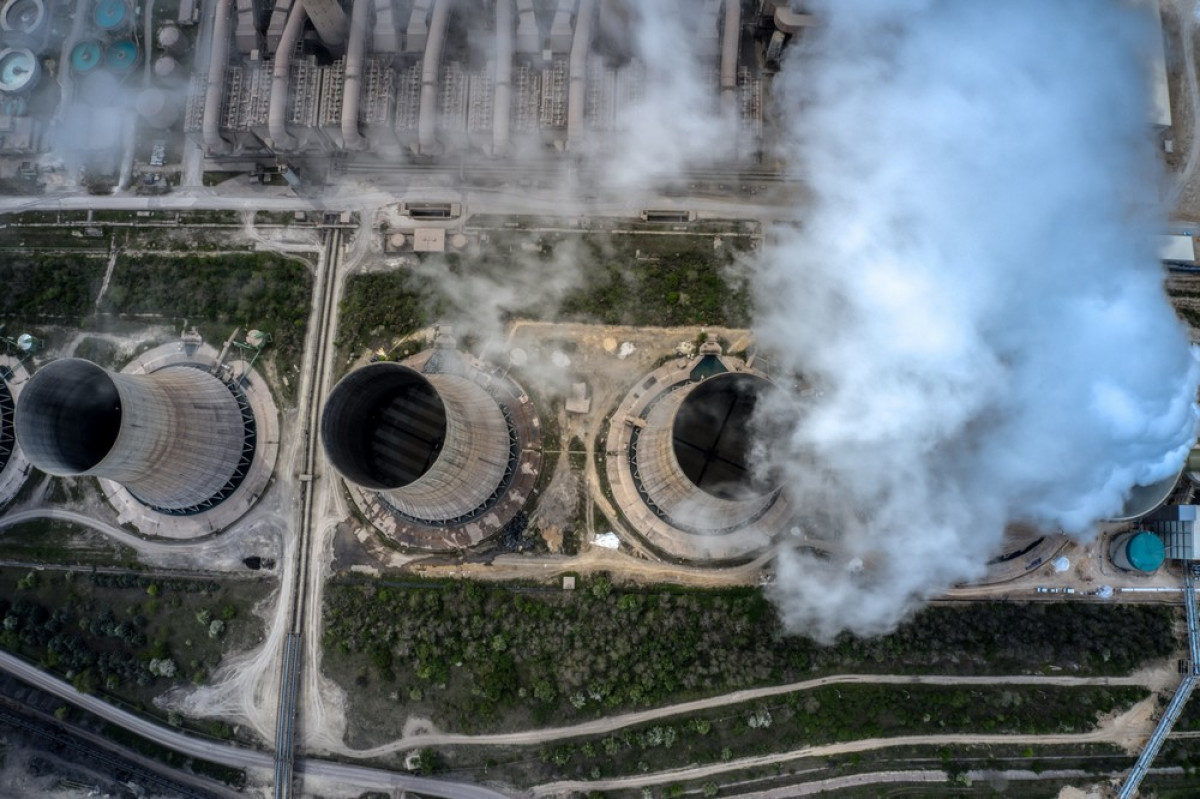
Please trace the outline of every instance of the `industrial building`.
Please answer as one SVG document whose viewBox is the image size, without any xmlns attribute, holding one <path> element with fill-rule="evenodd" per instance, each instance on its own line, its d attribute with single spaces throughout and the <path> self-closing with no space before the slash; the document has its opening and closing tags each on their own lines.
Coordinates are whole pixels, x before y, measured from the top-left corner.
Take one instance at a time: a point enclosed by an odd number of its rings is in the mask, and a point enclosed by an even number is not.
<svg viewBox="0 0 1200 799">
<path fill-rule="evenodd" d="M 263 152 L 372 151 L 426 155 L 469 151 L 501 156 L 526 146 L 577 149 L 590 132 L 606 133 L 621 126 L 620 112 L 642 96 L 646 65 L 619 51 L 633 34 L 627 29 L 631 15 L 625 0 L 351 0 L 349 19 L 337 0 L 280 0 L 267 16 L 254 14 L 249 0 L 219 1 L 207 75 L 193 75 L 185 128 L 212 155 Z M 738 115 L 755 140 L 761 132 L 763 89 L 748 30 L 763 20 L 772 25 L 774 5 L 759 1 L 705 0 L 692 26 L 694 41 L 678 43 L 698 54 L 696 69 L 712 74 L 712 111 Z"/>
<path fill-rule="evenodd" d="M 1184 504 L 1163 507 L 1140 521 L 1140 526 L 1160 536 L 1164 549 L 1164 557 L 1169 560 L 1192 561 L 1200 560 L 1200 543 L 1197 526 L 1198 517 L 1196 505 Z"/>
<path fill-rule="evenodd" d="M 351 487 L 357 502 L 374 524 L 386 534 L 407 545 L 432 550 L 459 549 L 474 545 L 502 529 L 523 505 L 532 488 L 541 461 L 539 424 L 528 396 L 507 375 L 494 373 L 458 349 L 451 333 L 443 327 L 432 348 L 401 363 L 379 362 L 360 367 L 343 378 L 330 394 L 322 414 L 321 441 L 331 463 Z"/>
<path fill-rule="evenodd" d="M 606 473 L 619 510 L 650 546 L 667 556 L 692 561 L 731 561 L 751 556 L 767 547 L 772 539 L 791 520 L 791 509 L 781 489 L 752 468 L 751 421 L 755 407 L 772 388 L 770 380 L 744 360 L 724 355 L 716 342 L 706 342 L 694 358 L 678 358 L 657 369 L 631 390 L 612 415 L 606 446 Z"/>
<path fill-rule="evenodd" d="M 227 499 L 241 484 L 255 453 L 256 435 L 255 419 L 237 381 L 225 382 L 198 365 L 177 364 L 146 374 L 112 373 L 84 359 L 66 358 L 42 366 L 26 384 L 15 411 L 16 440 L 27 457 L 38 469 L 55 476 L 93 476 L 118 483 L 149 510 L 173 516 L 187 516 L 206 512 Z"/>
</svg>

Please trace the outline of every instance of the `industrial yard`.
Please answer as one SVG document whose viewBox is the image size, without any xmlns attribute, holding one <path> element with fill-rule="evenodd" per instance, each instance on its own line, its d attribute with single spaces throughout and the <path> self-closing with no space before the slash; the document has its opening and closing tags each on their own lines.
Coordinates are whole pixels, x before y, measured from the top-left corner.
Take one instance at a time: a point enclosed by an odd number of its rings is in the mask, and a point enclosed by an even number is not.
<svg viewBox="0 0 1200 799">
<path fill-rule="evenodd" d="M 0 793 L 54 795 L 571 797 L 856 796 L 1191 796 L 1200 782 L 1193 689 L 1200 671 L 1197 401 L 1200 292 L 1195 242 L 1199 8 L 1190 0 L 1088 0 L 1023 10 L 934 1 L 921 8 L 762 0 L 9 0 L 0 3 L 0 758 Z"/>
</svg>

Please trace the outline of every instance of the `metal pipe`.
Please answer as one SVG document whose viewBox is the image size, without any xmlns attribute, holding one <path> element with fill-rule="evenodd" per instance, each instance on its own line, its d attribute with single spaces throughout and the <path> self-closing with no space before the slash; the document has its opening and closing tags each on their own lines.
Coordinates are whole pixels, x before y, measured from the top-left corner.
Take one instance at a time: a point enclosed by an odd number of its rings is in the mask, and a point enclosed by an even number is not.
<svg viewBox="0 0 1200 799">
<path fill-rule="evenodd" d="M 493 155 L 504 155 L 509 146 L 511 105 L 511 89 L 514 38 L 512 0 L 496 0 L 496 60 L 493 105 Z"/>
<path fill-rule="evenodd" d="M 418 148 L 421 153 L 431 153 L 436 149 L 437 103 L 437 87 L 442 48 L 444 43 L 450 10 L 450 0 L 437 0 L 434 8 L 422 64 L 422 80 L 418 124 Z"/>
<path fill-rule="evenodd" d="M 274 57 L 273 78 L 268 113 L 268 132 L 275 150 L 287 151 L 297 147 L 299 141 L 288 132 L 286 124 L 287 108 L 290 83 L 290 67 L 292 55 L 303 29 L 307 16 L 303 3 L 298 2 L 293 5 L 277 51 Z"/>
<path fill-rule="evenodd" d="M 724 27 L 722 37 L 722 49 L 720 73 L 720 79 L 722 111 L 727 116 L 732 117 L 737 110 L 736 80 L 738 53 L 740 41 L 741 17 L 741 0 L 726 0 L 725 7 Z"/>
<path fill-rule="evenodd" d="M 212 36 L 208 77 L 206 86 L 202 130 L 204 146 L 209 153 L 222 154 L 229 152 L 231 146 L 220 134 L 220 113 L 228 56 L 232 4 L 231 0 L 218 0 Z"/>
<path fill-rule="evenodd" d="M 587 57 L 591 41 L 591 29 L 595 15 L 595 0 L 582 0 L 576 22 L 570 57 L 569 72 L 567 144 L 569 150 L 580 145 L 583 133 Z"/>
<path fill-rule="evenodd" d="M 179 509 L 194 507 L 214 497 L 233 477 L 243 450 L 245 427 L 237 401 L 229 387 L 202 369 L 184 365 L 167 367 L 145 375 L 114 374 L 89 361 L 69 357 L 42 366 L 24 387 L 18 399 L 15 418 L 17 440 L 29 461 L 46 473 L 59 476 L 94 476 L 119 482 L 144 503 L 158 508 Z"/>
<path fill-rule="evenodd" d="M 369 10 L 368 6 L 373 0 L 354 0 L 351 19 L 347 54 L 346 58 L 341 123 L 343 148 L 347 150 L 365 150 L 367 142 L 358 130 L 358 113 L 361 93 L 362 73 Z"/>
</svg>

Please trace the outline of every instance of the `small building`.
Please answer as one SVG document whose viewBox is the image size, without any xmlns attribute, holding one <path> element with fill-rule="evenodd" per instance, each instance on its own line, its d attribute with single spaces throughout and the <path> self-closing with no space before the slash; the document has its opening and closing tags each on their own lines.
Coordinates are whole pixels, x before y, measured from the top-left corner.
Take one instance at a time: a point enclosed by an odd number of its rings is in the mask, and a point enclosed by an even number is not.
<svg viewBox="0 0 1200 799">
<path fill-rule="evenodd" d="M 1194 241 L 1191 235 L 1175 234 L 1173 235 L 1163 235 L 1158 237 L 1158 251 L 1160 260 L 1165 263 L 1172 264 L 1195 265 L 1195 250 Z"/>
<path fill-rule="evenodd" d="M 1142 521 L 1141 525 L 1159 536 L 1164 544 L 1166 559 L 1189 561 L 1200 560 L 1200 544 L 1197 533 L 1197 505 L 1169 505 L 1156 511 Z"/>
<path fill-rule="evenodd" d="M 590 412 L 591 406 L 591 399 L 588 395 L 588 385 L 584 382 L 577 382 L 572 384 L 570 396 L 566 399 L 566 411 L 571 414 L 586 414 Z"/>
<path fill-rule="evenodd" d="M 445 228 L 416 228 L 413 234 L 413 251 L 418 252 L 445 252 Z"/>
</svg>

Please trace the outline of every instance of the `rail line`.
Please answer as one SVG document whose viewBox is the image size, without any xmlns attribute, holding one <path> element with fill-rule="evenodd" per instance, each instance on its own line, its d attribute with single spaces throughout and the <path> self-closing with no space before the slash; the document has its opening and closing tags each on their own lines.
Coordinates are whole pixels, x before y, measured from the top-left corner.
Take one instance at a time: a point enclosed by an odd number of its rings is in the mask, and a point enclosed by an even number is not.
<svg viewBox="0 0 1200 799">
<path fill-rule="evenodd" d="M 1188 671 L 1137 760 L 1122 785 L 1118 795 L 1119 799 L 1129 799 L 1135 795 L 1155 758 L 1172 730 L 1195 687 L 1200 671 L 1200 621 L 1196 605 L 1195 588 L 1190 568 L 1184 567 L 1184 600 L 1187 620 L 1190 661 Z"/>
<path fill-rule="evenodd" d="M 287 799 L 292 795 L 295 753 L 295 729 L 300 689 L 300 674 L 303 664 L 303 627 L 307 609 L 312 530 L 314 522 L 314 499 L 313 482 L 317 459 L 321 390 L 324 385 L 331 337 L 327 329 L 333 316 L 334 288 L 342 251 L 342 231 L 330 228 L 326 233 L 324 250 L 315 287 L 314 303 L 318 310 L 314 332 L 314 346 L 308 390 L 304 400 L 304 420 L 300 482 L 300 514 L 293 568 L 294 580 L 287 633 L 282 661 L 276 731 L 275 782 L 274 796 L 278 799 Z"/>
</svg>

